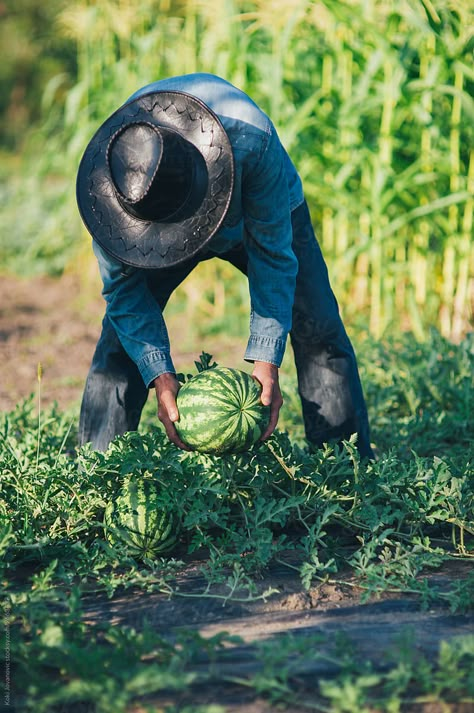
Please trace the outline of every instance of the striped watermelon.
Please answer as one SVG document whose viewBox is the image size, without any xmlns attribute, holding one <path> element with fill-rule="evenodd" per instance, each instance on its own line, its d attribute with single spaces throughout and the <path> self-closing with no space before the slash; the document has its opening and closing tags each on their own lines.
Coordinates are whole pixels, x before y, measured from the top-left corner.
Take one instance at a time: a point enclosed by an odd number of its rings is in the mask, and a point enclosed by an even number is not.
<svg viewBox="0 0 474 713">
<path fill-rule="evenodd" d="M 113 545 L 123 545 L 129 554 L 141 558 L 152 558 L 163 554 L 171 550 L 176 543 L 179 532 L 179 519 L 176 513 L 165 509 L 159 499 L 159 488 L 157 482 L 147 477 L 126 476 L 118 497 L 107 505 L 104 517 L 104 528 L 107 539 Z"/>
<path fill-rule="evenodd" d="M 180 417 L 175 426 L 182 441 L 199 452 L 220 454 L 226 452 L 237 452 L 247 450 L 258 440 L 268 424 L 270 412 L 269 407 L 262 404 L 260 398 L 261 388 L 257 381 L 248 374 L 240 370 L 226 367 L 217 367 L 205 370 L 194 376 L 182 386 L 178 394 L 177 403 Z"/>
</svg>

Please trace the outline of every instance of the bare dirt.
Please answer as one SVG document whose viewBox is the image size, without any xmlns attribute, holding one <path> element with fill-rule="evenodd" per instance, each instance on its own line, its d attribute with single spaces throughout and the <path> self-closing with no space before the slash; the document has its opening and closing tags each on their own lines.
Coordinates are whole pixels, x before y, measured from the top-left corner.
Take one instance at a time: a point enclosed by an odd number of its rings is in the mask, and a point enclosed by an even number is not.
<svg viewBox="0 0 474 713">
<path fill-rule="evenodd" d="M 38 364 L 42 366 L 41 393 L 42 402 L 45 407 L 56 401 L 60 408 L 66 408 L 79 400 L 98 336 L 104 308 L 100 290 L 87 289 L 85 295 L 81 288 L 81 282 L 77 277 L 65 276 L 60 279 L 41 277 L 25 280 L 3 275 L 0 284 L 0 356 L 3 376 L 0 380 L 0 410 L 5 411 L 13 409 L 18 401 L 38 392 Z"/>
<path fill-rule="evenodd" d="M 112 600 L 95 600 L 85 607 L 84 616 L 86 622 L 93 623 L 106 620 L 114 624 L 126 624 L 136 628 L 151 627 L 166 639 L 174 641 L 180 629 L 195 630 L 207 638 L 223 632 L 238 638 L 216 653 L 203 652 L 190 668 L 201 681 L 184 692 L 164 693 L 152 701 L 156 706 L 175 705 L 179 711 L 191 704 L 218 704 L 225 707 L 226 713 L 275 713 L 282 708 L 271 704 L 245 684 L 260 675 L 262 679 L 281 676 L 280 681 L 298 692 L 298 701 L 288 707 L 291 713 L 301 713 L 310 709 L 331 711 L 318 695 L 320 680 L 330 680 L 341 671 L 346 656 L 376 673 L 387 672 L 402 659 L 416 661 L 421 657 L 433 661 L 438 657 L 440 642 L 474 633 L 474 616 L 451 614 L 448 604 L 423 610 L 417 598 L 409 595 L 387 594 L 361 604 L 362 591 L 349 573 L 340 573 L 344 583 L 325 583 L 305 591 L 290 569 L 274 563 L 258 583 L 259 593 L 271 588 L 278 591 L 266 600 L 246 601 L 247 592 L 235 592 L 236 600 L 224 604 L 225 589 L 217 586 L 211 591 L 215 598 L 198 597 L 206 585 L 197 562 L 189 564 L 184 574 L 177 579 L 178 596 L 139 592 L 116 597 Z M 401 710 L 405 713 L 473 713 L 473 703 L 444 704 L 426 700 L 405 705 Z M 443 571 L 430 576 L 430 583 L 440 588 L 448 587 L 453 578 L 466 577 L 472 564 L 464 562 L 451 562 Z M 382 708 L 373 708 L 370 713 L 381 713 Z M 336 710 L 357 711 L 353 707 Z"/>
<path fill-rule="evenodd" d="M 21 279 L 8 275 L 0 276 L 0 363 L 2 368 L 0 383 L 0 411 L 10 411 L 22 399 L 38 394 L 38 364 L 42 367 L 41 390 L 41 405 L 46 407 L 55 403 L 62 409 L 79 405 L 83 389 L 97 340 L 100 334 L 105 305 L 101 292 L 100 280 L 94 267 L 85 262 L 83 270 L 56 279 L 44 276 L 26 279 Z M 193 328 L 179 313 L 173 313 L 166 318 L 176 366 L 178 370 L 192 369 L 194 360 L 199 358 L 201 347 L 192 341 Z M 235 338 L 225 338 L 212 335 L 212 343 L 217 347 L 220 361 L 232 367 L 241 359 L 242 344 Z"/>
<path fill-rule="evenodd" d="M 171 638 L 179 627 L 193 627 L 203 635 L 210 636 L 222 631 L 237 635 L 241 640 L 210 661 L 205 655 L 199 666 L 208 672 L 211 665 L 216 684 L 212 686 L 194 688 L 180 698 L 160 702 L 183 706 L 200 703 L 224 705 L 227 713 L 269 713 L 277 709 L 257 695 L 253 689 L 232 685 L 229 678 L 247 679 L 262 667 L 262 659 L 257 654 L 259 644 L 266 642 L 277 650 L 290 635 L 307 647 L 308 655 L 291 659 L 291 678 L 307 695 L 308 702 L 314 699 L 320 678 L 330 678 L 340 669 L 333 644 L 343 637 L 357 659 L 370 661 L 375 670 L 385 670 L 389 663 L 390 650 L 407 634 L 418 653 L 434 658 L 442 640 L 448 641 L 461 634 L 474 633 L 474 615 L 452 615 L 448 607 L 438 606 L 422 612 L 418 599 L 402 595 L 393 595 L 361 604 L 361 591 L 356 586 L 327 584 L 305 591 L 290 570 L 274 566 L 258 584 L 262 592 L 270 586 L 279 591 L 266 600 L 229 602 L 223 607 L 223 600 L 188 596 L 203 591 L 204 583 L 197 564 L 190 564 L 180 583 L 182 596 L 169 599 L 165 595 L 131 591 L 112 599 L 90 599 L 84 617 L 90 622 L 102 619 L 141 626 L 144 622 Z M 61 409 L 78 406 L 100 327 L 104 307 L 97 278 L 93 273 L 79 276 L 66 275 L 59 279 L 41 277 L 24 280 L 5 275 L 0 282 L 0 354 L 2 369 L 0 384 L 0 411 L 12 410 L 18 401 L 38 392 L 38 364 L 42 364 L 41 401 L 44 406 L 56 402 Z M 453 713 L 473 713 L 474 707 L 471 703 L 443 706 L 435 702 L 425 702 L 406 708 L 414 713 L 436 713 L 447 710 Z M 431 576 L 439 586 L 467 575 L 473 564 L 458 562 Z M 328 656 L 314 656 L 315 638 L 318 634 Z"/>
</svg>

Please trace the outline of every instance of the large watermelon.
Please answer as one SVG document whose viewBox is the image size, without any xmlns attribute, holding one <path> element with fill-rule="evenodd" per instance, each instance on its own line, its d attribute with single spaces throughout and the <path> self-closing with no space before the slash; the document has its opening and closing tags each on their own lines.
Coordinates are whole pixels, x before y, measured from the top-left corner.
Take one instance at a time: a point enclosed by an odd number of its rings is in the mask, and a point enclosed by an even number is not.
<svg viewBox="0 0 474 713">
<path fill-rule="evenodd" d="M 268 424 L 270 412 L 269 407 L 262 404 L 260 399 L 261 388 L 257 381 L 248 374 L 240 370 L 226 367 L 217 367 L 203 371 L 194 376 L 181 387 L 177 399 L 180 420 L 175 424 L 177 432 L 184 443 L 200 452 L 220 454 L 226 452 L 237 452 L 246 450 L 258 440 Z"/>
<path fill-rule="evenodd" d="M 176 544 L 179 532 L 179 519 L 175 511 L 164 509 L 159 497 L 159 486 L 157 482 L 145 476 L 127 476 L 116 499 L 107 505 L 104 517 L 104 528 L 106 536 L 110 543 L 114 545 L 122 545 L 130 555 L 142 558 L 152 558 L 168 552 Z"/>
</svg>

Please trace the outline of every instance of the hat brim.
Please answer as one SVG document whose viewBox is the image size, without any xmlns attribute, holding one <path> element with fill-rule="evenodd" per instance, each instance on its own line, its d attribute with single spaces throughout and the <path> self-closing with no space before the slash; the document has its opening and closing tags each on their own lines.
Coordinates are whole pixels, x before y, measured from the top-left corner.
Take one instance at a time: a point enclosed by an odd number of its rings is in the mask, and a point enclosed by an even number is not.
<svg viewBox="0 0 474 713">
<path fill-rule="evenodd" d="M 123 263 L 137 267 L 154 269 L 174 266 L 193 257 L 208 243 L 222 224 L 230 203 L 234 180 L 234 161 L 229 139 L 218 117 L 199 99 L 184 92 L 172 91 L 160 91 L 145 94 L 123 105 L 106 120 L 94 135 L 86 149 L 79 166 L 76 188 L 79 211 L 90 234 L 104 250 Z M 107 159 L 107 148 L 113 134 L 127 123 L 145 121 L 177 131 L 197 148 L 205 161 L 208 177 L 207 191 L 202 202 L 193 215 L 177 222 L 146 221 L 136 218 L 125 210 L 119 202 L 113 184 Z"/>
</svg>

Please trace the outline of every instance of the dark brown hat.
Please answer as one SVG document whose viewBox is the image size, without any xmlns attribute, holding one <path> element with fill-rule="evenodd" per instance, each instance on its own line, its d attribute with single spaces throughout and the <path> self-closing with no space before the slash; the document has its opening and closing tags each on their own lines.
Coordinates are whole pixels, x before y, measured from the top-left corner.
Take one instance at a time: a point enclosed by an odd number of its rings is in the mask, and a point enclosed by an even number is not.
<svg viewBox="0 0 474 713">
<path fill-rule="evenodd" d="M 92 237 L 111 255 L 126 264 L 146 268 L 161 268 L 171 266 L 191 258 L 206 245 L 222 224 L 231 199 L 234 177 L 234 163 L 230 142 L 218 117 L 199 99 L 183 92 L 160 91 L 145 94 L 125 104 L 107 119 L 91 140 L 81 160 L 77 178 L 77 200 L 81 216 Z"/>
</svg>

